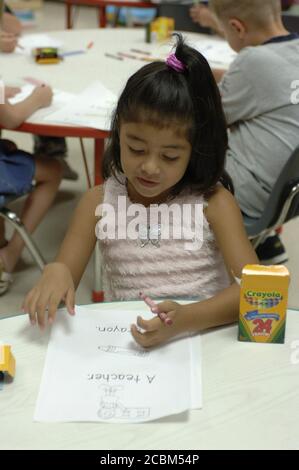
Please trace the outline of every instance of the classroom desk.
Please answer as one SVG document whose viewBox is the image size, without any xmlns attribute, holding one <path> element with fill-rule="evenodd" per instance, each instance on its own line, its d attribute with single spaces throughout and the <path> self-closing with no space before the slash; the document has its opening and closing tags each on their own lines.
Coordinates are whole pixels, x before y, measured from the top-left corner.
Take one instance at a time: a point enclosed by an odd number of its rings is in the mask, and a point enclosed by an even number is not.
<svg viewBox="0 0 299 470">
<path fill-rule="evenodd" d="M 145 44 L 145 30 L 136 28 L 118 28 L 116 29 L 99 29 L 59 31 L 49 33 L 51 37 L 56 38 L 62 42 L 66 51 L 86 49 L 87 45 L 92 41 L 94 46 L 83 54 L 66 57 L 61 63 L 53 65 L 37 65 L 31 57 L 15 53 L 0 55 L 0 68 L 3 80 L 6 85 L 20 86 L 24 83 L 22 77 L 32 77 L 50 84 L 54 88 L 75 93 L 79 93 L 94 80 L 99 80 L 118 96 L 128 78 L 147 62 L 127 58 L 121 61 L 105 56 L 105 53 L 115 54 L 120 51 L 130 53 L 131 47 L 152 53 L 152 57 L 163 58 L 170 52 L 170 41 L 160 44 Z M 93 129 L 76 126 L 64 126 L 60 124 L 50 124 L 44 121 L 30 118 L 17 129 L 17 131 L 45 135 L 88 138 L 93 138 L 95 143 L 94 160 L 94 184 L 102 183 L 101 166 L 102 155 L 104 148 L 104 141 L 110 133 L 100 129 Z M 207 37 L 196 34 L 189 33 L 185 35 L 191 42 Z M 213 42 L 218 39 L 208 39 Z"/>
<path fill-rule="evenodd" d="M 157 8 L 157 4 L 155 4 L 149 1 L 129 0 L 65 0 L 66 10 L 66 28 L 71 29 L 73 25 L 72 18 L 72 10 L 73 6 L 87 5 L 88 6 L 94 6 L 98 7 L 99 15 L 99 27 L 104 28 L 106 27 L 107 20 L 106 15 L 106 6 L 114 6 L 120 8 L 124 7 L 137 8 Z"/>
<path fill-rule="evenodd" d="M 0 449 L 163 449 L 167 450 L 216 449 L 299 449 L 299 311 L 288 310 L 286 341 L 284 345 L 241 343 L 237 341 L 237 326 L 224 327 L 202 334 L 203 380 L 203 408 L 147 424 L 65 423 L 36 423 L 32 422 L 47 345 L 47 334 L 41 335 L 37 328 L 31 328 L 26 315 L 0 320 L 0 339 L 12 345 L 17 367 L 15 381 L 5 384 L 0 394 Z M 130 302 L 126 305 L 138 312 L 139 302 Z M 291 364 L 291 357 L 297 347 L 297 364 Z M 99 308 L 115 308 L 116 303 L 102 304 Z"/>
</svg>

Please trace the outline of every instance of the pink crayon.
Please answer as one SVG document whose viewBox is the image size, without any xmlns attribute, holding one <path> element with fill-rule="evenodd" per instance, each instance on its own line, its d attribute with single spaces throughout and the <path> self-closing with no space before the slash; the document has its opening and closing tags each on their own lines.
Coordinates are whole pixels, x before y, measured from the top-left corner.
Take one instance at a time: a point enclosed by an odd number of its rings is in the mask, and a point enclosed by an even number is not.
<svg viewBox="0 0 299 470">
<path fill-rule="evenodd" d="M 139 294 L 141 298 L 151 309 L 153 311 L 153 309 L 156 309 L 157 305 L 149 296 L 147 296 L 140 292 Z M 163 323 L 169 326 L 173 323 L 171 318 L 168 317 L 166 313 L 161 312 L 152 312 L 157 314 Z"/>
</svg>

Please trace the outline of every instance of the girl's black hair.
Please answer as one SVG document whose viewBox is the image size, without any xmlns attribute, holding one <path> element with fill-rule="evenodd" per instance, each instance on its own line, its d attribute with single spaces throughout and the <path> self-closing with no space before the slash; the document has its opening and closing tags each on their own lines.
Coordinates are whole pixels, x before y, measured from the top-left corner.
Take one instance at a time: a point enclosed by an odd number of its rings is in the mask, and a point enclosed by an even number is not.
<svg viewBox="0 0 299 470">
<path fill-rule="evenodd" d="M 219 90 L 209 65 L 205 58 L 197 51 L 184 43 L 181 35 L 177 35 L 177 41 L 175 55 L 186 67 L 185 72 L 178 72 L 169 67 L 165 62 L 153 62 L 143 67 L 130 77 L 120 97 L 112 119 L 111 135 L 104 155 L 103 166 L 103 175 L 104 179 L 122 172 L 120 157 L 120 122 L 144 122 L 161 128 L 176 125 L 186 133 L 192 149 L 189 164 L 183 177 L 172 189 L 171 194 L 176 195 L 185 188 L 196 190 L 202 194 L 206 194 L 214 190 L 216 184 L 220 181 L 228 189 L 233 193 L 233 183 L 224 169 L 226 152 L 228 144 L 227 127 L 220 96 Z"/>
</svg>

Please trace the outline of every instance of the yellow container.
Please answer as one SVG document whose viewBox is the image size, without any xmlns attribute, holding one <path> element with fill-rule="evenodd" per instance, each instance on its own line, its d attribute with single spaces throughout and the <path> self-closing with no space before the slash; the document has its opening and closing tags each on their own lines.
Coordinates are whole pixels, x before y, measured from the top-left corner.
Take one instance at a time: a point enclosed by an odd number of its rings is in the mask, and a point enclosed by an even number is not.
<svg viewBox="0 0 299 470">
<path fill-rule="evenodd" d="M 14 377 L 15 373 L 15 359 L 11 351 L 11 347 L 8 345 L 0 345 L 0 372 L 6 373 L 10 375 L 12 377 Z"/>
<path fill-rule="evenodd" d="M 163 17 L 159 17 L 149 24 L 149 37 L 147 41 L 148 42 L 156 42 L 163 41 L 171 37 L 172 34 L 174 30 L 174 20 L 173 18 Z"/>
<path fill-rule="evenodd" d="M 288 269 L 284 266 L 276 266 L 246 265 L 242 272 L 240 299 L 239 328 L 239 341 L 270 343 L 284 343 L 287 305 L 288 297 L 288 289 L 290 277 Z"/>
</svg>

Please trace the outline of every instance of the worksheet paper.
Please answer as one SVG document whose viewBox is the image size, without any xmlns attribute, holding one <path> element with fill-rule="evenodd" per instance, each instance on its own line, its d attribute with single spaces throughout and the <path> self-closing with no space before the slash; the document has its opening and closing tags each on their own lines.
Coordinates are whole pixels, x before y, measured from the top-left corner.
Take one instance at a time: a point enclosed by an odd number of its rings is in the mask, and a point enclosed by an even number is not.
<svg viewBox="0 0 299 470">
<path fill-rule="evenodd" d="M 135 423 L 153 420 L 202 406 L 200 337 L 186 337 L 152 349 L 142 349 L 133 339 L 130 332 L 130 325 L 136 322 L 137 314 L 148 319 L 153 318 L 146 305 L 137 312 L 126 309 L 125 304 L 123 309 L 109 309 L 99 306 L 96 310 L 77 306 L 75 317 L 70 317 L 65 310 L 61 310 L 51 332 L 34 419 L 38 421 L 98 421 L 116 423 Z"/>
<path fill-rule="evenodd" d="M 51 105 L 47 107 L 39 109 L 30 116 L 25 122 L 39 122 L 43 120 L 47 115 L 57 111 L 75 99 L 76 95 L 74 94 L 57 89 L 53 89 L 53 97 Z M 26 84 L 21 87 L 20 92 L 13 97 L 8 100 L 10 104 L 14 105 L 21 102 L 31 95 L 34 90 L 37 86 L 30 84 Z"/>
<path fill-rule="evenodd" d="M 109 90 L 99 81 L 95 81 L 89 85 L 86 89 L 76 96 L 77 97 L 57 112 L 49 114 L 45 119 L 46 122 L 53 123 L 58 123 L 70 125 L 77 125 L 94 128 L 102 130 L 110 130 L 111 124 L 111 118 L 112 112 L 116 106 L 117 102 L 116 95 Z"/>
<path fill-rule="evenodd" d="M 207 60 L 211 65 L 215 67 L 217 66 L 222 67 L 226 69 L 233 62 L 237 55 L 237 54 L 229 45 L 226 41 L 213 38 L 204 38 L 199 41 L 194 42 L 190 42 L 190 45 L 200 52 Z"/>
<path fill-rule="evenodd" d="M 19 38 L 17 47 L 16 48 L 16 52 L 23 55 L 32 55 L 32 49 L 46 47 L 60 48 L 63 46 L 63 42 L 47 34 L 39 33 L 35 34 L 27 34 Z"/>
</svg>

